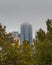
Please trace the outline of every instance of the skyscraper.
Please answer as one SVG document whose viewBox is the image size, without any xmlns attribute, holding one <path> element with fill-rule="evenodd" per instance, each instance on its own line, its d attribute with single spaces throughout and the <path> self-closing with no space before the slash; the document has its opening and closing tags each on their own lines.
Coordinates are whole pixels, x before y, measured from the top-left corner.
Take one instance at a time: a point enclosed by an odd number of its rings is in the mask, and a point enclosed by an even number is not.
<svg viewBox="0 0 52 65">
<path fill-rule="evenodd" d="M 31 46 L 32 42 L 32 28 L 31 24 L 30 24 L 25 23 L 21 25 L 21 33 L 20 42 L 23 43 L 23 41 L 27 40 L 28 41 L 29 41 Z"/>
</svg>

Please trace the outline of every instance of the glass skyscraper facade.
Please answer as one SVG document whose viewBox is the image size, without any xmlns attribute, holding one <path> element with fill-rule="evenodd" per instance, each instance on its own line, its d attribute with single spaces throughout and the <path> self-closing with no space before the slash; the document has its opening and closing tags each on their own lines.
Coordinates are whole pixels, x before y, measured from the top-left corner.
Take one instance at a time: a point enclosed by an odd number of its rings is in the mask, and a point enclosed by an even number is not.
<svg viewBox="0 0 52 65">
<path fill-rule="evenodd" d="M 23 43 L 23 41 L 27 40 L 28 41 L 29 41 L 31 46 L 32 42 L 32 28 L 31 24 L 30 24 L 25 23 L 21 25 L 21 33 L 20 42 Z"/>
</svg>

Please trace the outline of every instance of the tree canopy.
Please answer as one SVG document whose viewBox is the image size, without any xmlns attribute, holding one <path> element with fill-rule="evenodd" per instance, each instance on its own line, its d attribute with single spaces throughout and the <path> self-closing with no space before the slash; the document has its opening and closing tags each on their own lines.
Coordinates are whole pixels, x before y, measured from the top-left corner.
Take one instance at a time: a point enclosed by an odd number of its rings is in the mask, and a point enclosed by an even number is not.
<svg viewBox="0 0 52 65">
<path fill-rule="evenodd" d="M 7 33 L 6 30 L 6 26 L 3 26 L 0 22 L 0 65 L 52 65 L 52 20 L 50 19 L 49 18 L 46 22 L 47 30 L 46 34 L 45 31 L 44 31 L 40 28 L 37 32 L 36 39 L 33 39 L 33 42 L 31 42 L 35 44 L 33 45 L 29 45 L 29 41 L 25 40 L 24 39 L 23 45 L 22 43 L 19 47 L 18 42 L 18 41 L 15 42 L 11 34 L 12 33 Z"/>
</svg>

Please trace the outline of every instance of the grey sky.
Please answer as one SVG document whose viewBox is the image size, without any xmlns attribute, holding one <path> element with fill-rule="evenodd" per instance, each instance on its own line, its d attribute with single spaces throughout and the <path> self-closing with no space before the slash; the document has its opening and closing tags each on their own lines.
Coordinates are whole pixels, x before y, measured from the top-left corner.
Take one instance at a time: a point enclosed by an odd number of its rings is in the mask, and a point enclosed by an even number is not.
<svg viewBox="0 0 52 65">
<path fill-rule="evenodd" d="M 45 22 L 49 17 L 51 20 L 52 16 L 52 0 L 0 0 L 0 22 L 5 25 L 7 26 L 7 31 L 9 32 L 10 31 L 14 31 L 12 30 L 16 31 L 20 31 L 20 27 L 21 23 L 26 22 L 27 22 L 31 23 L 33 27 L 33 31 L 35 32 L 40 28 L 41 28 L 46 31 L 46 23 Z"/>
</svg>

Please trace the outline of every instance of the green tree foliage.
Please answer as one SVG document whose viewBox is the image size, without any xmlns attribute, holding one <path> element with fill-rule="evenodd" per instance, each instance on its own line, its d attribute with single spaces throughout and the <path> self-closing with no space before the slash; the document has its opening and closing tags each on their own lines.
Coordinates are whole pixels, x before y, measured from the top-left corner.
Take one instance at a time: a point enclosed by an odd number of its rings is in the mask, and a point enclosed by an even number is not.
<svg viewBox="0 0 52 65">
<path fill-rule="evenodd" d="M 46 40 L 42 42 L 37 43 L 39 42 L 37 42 L 35 45 L 35 49 L 36 53 L 35 58 L 36 56 L 36 63 L 40 65 L 48 65 L 46 64 L 51 65 L 52 59 L 52 43 L 51 43 Z"/>
<path fill-rule="evenodd" d="M 40 41 L 43 41 L 45 38 L 45 32 L 41 29 L 39 29 L 39 31 L 37 33 L 36 39 Z"/>
<path fill-rule="evenodd" d="M 29 43 L 29 42 L 25 40 L 21 46 L 20 48 L 21 48 L 22 57 L 21 60 L 22 58 L 22 63 L 25 65 L 33 65 L 33 60 L 32 56 L 33 58 L 32 53 L 32 48 Z"/>
<path fill-rule="evenodd" d="M 13 39 L 11 36 L 11 34 L 7 33 L 6 32 L 6 26 L 2 26 L 0 23 L 0 65 L 4 65 L 5 56 L 6 57 L 8 57 L 4 55 L 7 54 L 8 49 L 12 43 Z"/>
<path fill-rule="evenodd" d="M 47 31 L 46 38 L 48 41 L 52 43 L 52 20 L 50 19 L 49 18 L 46 22 L 47 27 Z"/>
<path fill-rule="evenodd" d="M 41 29 L 38 30 L 36 37 L 36 39 L 33 39 L 33 41 L 34 45 L 29 45 L 29 41 L 26 40 L 23 42 L 24 43 L 19 46 L 18 43 L 19 43 L 17 39 L 16 43 L 12 37 L 11 33 L 7 33 L 6 30 L 6 26 L 2 26 L 0 23 L 0 65 L 52 65 L 52 20 L 50 19 L 49 18 L 46 22 L 47 28 L 47 33 L 46 33 Z"/>
<path fill-rule="evenodd" d="M 35 50 L 36 52 L 35 57 L 36 65 L 51 65 L 52 63 L 52 20 L 50 19 L 49 18 L 46 22 L 47 26 L 47 33 L 45 34 L 46 33 L 41 30 L 38 31 L 37 36 L 38 39 L 35 40 L 37 40 L 35 44 Z"/>
<path fill-rule="evenodd" d="M 50 19 L 49 18 L 46 22 L 47 27 L 47 31 L 51 33 L 52 33 L 52 20 Z"/>
</svg>

